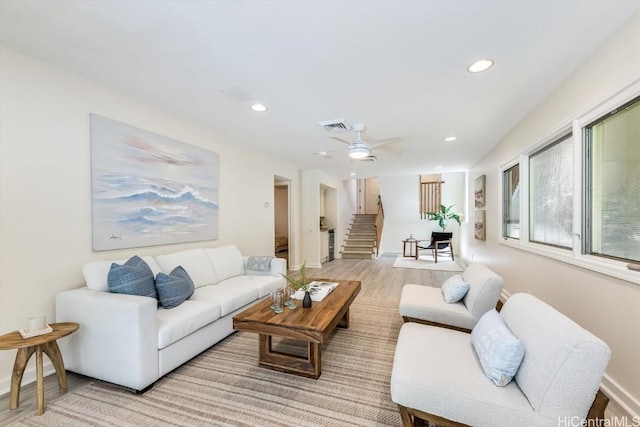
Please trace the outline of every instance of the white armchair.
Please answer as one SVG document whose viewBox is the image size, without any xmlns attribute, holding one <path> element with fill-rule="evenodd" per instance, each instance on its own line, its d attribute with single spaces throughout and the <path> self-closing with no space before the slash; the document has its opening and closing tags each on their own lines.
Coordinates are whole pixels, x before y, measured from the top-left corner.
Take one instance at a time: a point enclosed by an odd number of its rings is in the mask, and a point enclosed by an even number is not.
<svg viewBox="0 0 640 427">
<path fill-rule="evenodd" d="M 462 274 L 462 279 L 469 284 L 469 289 L 462 301 L 451 304 L 445 302 L 440 288 L 413 284 L 408 284 L 403 287 L 399 307 L 399 311 L 405 321 L 424 323 L 470 332 L 482 315 L 496 306 L 503 288 L 503 279 L 484 265 L 477 263 L 473 263 L 468 266 Z"/>
<path fill-rule="evenodd" d="M 515 294 L 508 299 L 499 315 L 514 336 L 518 338 L 524 347 L 524 357 L 512 381 L 503 387 L 496 386 L 484 373 L 467 333 L 418 323 L 405 323 L 401 328 L 396 349 L 391 380 L 391 399 L 398 405 L 404 426 L 413 426 L 416 417 L 443 426 L 483 426 L 510 427 L 515 425 L 530 426 L 552 426 L 576 417 L 585 418 L 594 399 L 611 354 L 609 347 L 602 341 L 548 305 L 529 294 Z"/>
</svg>

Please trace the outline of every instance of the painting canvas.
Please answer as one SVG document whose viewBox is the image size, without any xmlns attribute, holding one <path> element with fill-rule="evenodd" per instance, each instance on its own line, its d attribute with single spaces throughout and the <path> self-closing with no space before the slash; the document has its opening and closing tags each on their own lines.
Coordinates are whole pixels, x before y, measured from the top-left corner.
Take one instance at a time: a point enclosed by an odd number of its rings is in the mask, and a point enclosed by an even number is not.
<svg viewBox="0 0 640 427">
<path fill-rule="evenodd" d="M 475 212 L 474 235 L 475 239 L 482 240 L 486 240 L 485 223 L 485 210 L 479 210 Z"/>
<path fill-rule="evenodd" d="M 90 118 L 91 130 L 92 208 L 92 226 L 93 248 L 96 251 L 218 239 L 219 196 L 219 157 L 216 153 L 149 132 L 98 115 L 92 114 Z"/>
<path fill-rule="evenodd" d="M 485 175 L 481 175 L 481 176 L 475 179 L 474 186 L 474 191 L 475 207 L 477 208 L 481 207 L 485 207 L 486 202 L 485 197 L 486 199 L 485 192 Z"/>
</svg>

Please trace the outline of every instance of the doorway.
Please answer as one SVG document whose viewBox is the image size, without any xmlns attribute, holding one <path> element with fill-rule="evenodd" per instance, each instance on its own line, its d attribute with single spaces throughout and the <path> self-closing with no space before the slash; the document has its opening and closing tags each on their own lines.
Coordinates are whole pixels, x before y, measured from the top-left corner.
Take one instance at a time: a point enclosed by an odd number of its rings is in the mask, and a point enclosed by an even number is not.
<svg viewBox="0 0 640 427">
<path fill-rule="evenodd" d="M 274 182 L 274 256 L 285 259 L 290 266 L 289 254 L 290 246 L 290 218 L 289 220 L 290 205 L 289 182 L 283 180 L 276 176 Z"/>
</svg>

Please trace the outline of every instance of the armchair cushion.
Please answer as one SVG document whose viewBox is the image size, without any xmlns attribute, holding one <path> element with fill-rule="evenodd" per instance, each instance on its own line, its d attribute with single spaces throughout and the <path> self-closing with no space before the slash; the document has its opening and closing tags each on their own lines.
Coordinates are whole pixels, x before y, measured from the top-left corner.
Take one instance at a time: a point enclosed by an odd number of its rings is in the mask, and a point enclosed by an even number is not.
<svg viewBox="0 0 640 427">
<path fill-rule="evenodd" d="M 491 379 L 493 383 L 499 386 L 504 387 L 512 380 L 518 369 L 522 361 L 524 354 L 524 348 L 522 344 L 509 330 L 506 326 L 496 310 L 492 310 L 483 315 L 471 332 L 471 342 L 475 350 L 485 375 Z"/>
<path fill-rule="evenodd" d="M 112 262 L 107 279 L 109 290 L 114 293 L 152 297 L 157 299 L 154 276 L 152 270 L 144 260 L 137 256 L 134 256 L 121 265 Z"/>
<path fill-rule="evenodd" d="M 442 292 L 444 301 L 449 304 L 455 303 L 460 301 L 466 294 L 469 289 L 469 284 L 463 280 L 461 275 L 454 275 L 448 279 L 442 284 L 441 291 Z"/>
</svg>

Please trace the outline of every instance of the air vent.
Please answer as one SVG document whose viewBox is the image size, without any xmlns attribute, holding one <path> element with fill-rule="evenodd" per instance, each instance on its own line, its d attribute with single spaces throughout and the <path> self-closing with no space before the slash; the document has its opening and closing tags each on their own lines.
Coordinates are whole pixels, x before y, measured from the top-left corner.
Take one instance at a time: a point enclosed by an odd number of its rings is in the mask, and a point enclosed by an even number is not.
<svg viewBox="0 0 640 427">
<path fill-rule="evenodd" d="M 332 133 L 336 133 L 345 132 L 351 130 L 351 126 L 346 122 L 342 119 L 335 119 L 337 120 L 322 121 L 317 123 L 325 128 L 328 132 Z"/>
</svg>

